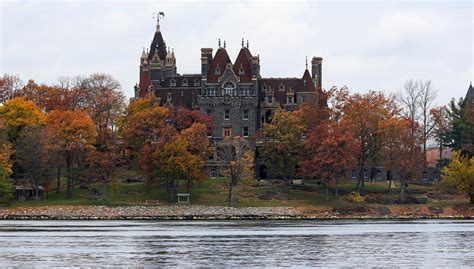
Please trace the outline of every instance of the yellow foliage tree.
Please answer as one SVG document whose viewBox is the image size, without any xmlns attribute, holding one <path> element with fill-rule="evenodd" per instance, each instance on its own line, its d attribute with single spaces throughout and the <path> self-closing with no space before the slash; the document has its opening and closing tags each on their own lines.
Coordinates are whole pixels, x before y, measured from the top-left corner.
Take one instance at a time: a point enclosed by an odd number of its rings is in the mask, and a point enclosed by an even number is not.
<svg viewBox="0 0 474 269">
<path fill-rule="evenodd" d="M 458 150 L 453 153 L 452 159 L 448 166 L 443 169 L 443 179 L 445 183 L 453 187 L 462 192 L 467 193 L 470 197 L 470 203 L 474 205 L 474 157 L 463 156 Z"/>
<path fill-rule="evenodd" d="M 32 101 L 28 101 L 20 97 L 16 97 L 16 98 L 9 100 L 5 105 L 0 107 L 0 117 L 2 117 L 8 130 L 8 136 L 11 141 L 13 141 L 17 139 L 22 128 L 26 126 L 32 126 L 44 123 L 45 119 L 45 115 L 41 111 Z"/>
</svg>

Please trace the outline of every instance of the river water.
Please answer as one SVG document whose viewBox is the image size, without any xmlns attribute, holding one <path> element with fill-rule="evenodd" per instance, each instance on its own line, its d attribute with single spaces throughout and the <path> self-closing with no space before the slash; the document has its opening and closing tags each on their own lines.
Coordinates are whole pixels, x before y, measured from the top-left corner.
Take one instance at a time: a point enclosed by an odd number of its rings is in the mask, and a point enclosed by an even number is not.
<svg viewBox="0 0 474 269">
<path fill-rule="evenodd" d="M 0 221 L 0 266 L 34 267 L 73 266 L 124 266 L 135 267 L 176 266 L 181 267 L 204 266 L 282 267 L 286 266 L 303 267 L 440 267 L 448 268 L 474 267 L 474 221 L 457 220 L 395 221 L 354 221 L 339 220 L 335 221 Z"/>
</svg>

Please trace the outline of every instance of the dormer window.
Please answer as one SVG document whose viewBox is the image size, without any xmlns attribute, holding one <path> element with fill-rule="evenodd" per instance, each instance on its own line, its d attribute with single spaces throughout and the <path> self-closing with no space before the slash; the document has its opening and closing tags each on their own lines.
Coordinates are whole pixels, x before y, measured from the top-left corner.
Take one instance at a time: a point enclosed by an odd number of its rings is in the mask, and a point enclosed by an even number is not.
<svg viewBox="0 0 474 269">
<path fill-rule="evenodd" d="M 273 97 L 271 96 L 267 96 L 267 102 L 268 104 L 272 104 L 273 102 Z"/>
<path fill-rule="evenodd" d="M 221 75 L 221 70 L 219 66 L 217 66 L 215 70 L 215 75 Z"/>
<path fill-rule="evenodd" d="M 235 87 L 233 83 L 231 82 L 226 82 L 223 87 L 224 91 L 224 95 L 234 96 L 232 95 L 234 95 L 234 91 Z"/>
<path fill-rule="evenodd" d="M 200 86 L 200 80 L 199 79 L 195 79 L 194 82 L 194 86 Z"/>
<path fill-rule="evenodd" d="M 170 82 L 170 86 L 173 86 L 171 87 L 176 86 L 176 80 L 175 79 L 171 79 Z"/>
<path fill-rule="evenodd" d="M 292 96 L 287 96 L 287 104 L 294 104 L 294 96 L 290 95 Z"/>
<path fill-rule="evenodd" d="M 243 67 L 240 67 L 239 71 L 239 75 L 245 75 L 245 69 L 244 71 Z"/>
<path fill-rule="evenodd" d="M 188 86 L 188 80 L 187 79 L 183 79 L 182 82 L 182 86 Z"/>
<path fill-rule="evenodd" d="M 285 86 L 282 84 L 280 84 L 279 87 L 279 91 L 285 91 Z"/>
</svg>

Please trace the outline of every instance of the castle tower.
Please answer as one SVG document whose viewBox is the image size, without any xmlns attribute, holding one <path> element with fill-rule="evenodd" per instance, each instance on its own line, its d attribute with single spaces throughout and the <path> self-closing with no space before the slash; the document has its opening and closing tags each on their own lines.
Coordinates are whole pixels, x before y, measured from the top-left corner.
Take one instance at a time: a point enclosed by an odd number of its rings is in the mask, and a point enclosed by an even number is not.
<svg viewBox="0 0 474 269">
<path fill-rule="evenodd" d="M 312 66 L 311 73 L 313 75 L 311 75 L 314 86 L 315 84 L 316 89 L 318 89 L 322 88 L 322 62 L 323 58 L 319 57 L 313 57 L 311 63 L 311 68 Z"/>
</svg>

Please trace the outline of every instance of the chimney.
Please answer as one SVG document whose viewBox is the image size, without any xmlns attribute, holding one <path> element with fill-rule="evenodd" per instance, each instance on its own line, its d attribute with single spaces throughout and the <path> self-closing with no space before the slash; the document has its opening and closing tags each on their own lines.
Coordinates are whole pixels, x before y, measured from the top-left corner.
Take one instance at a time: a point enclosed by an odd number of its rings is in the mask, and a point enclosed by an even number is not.
<svg viewBox="0 0 474 269">
<path fill-rule="evenodd" d="M 201 48 L 201 76 L 203 77 L 207 77 L 207 74 L 209 69 L 212 62 L 212 48 Z"/>
<path fill-rule="evenodd" d="M 313 57 L 311 63 L 312 69 L 311 71 L 313 84 L 315 85 L 316 89 L 322 88 L 322 62 L 323 58 L 319 57 Z"/>
</svg>

